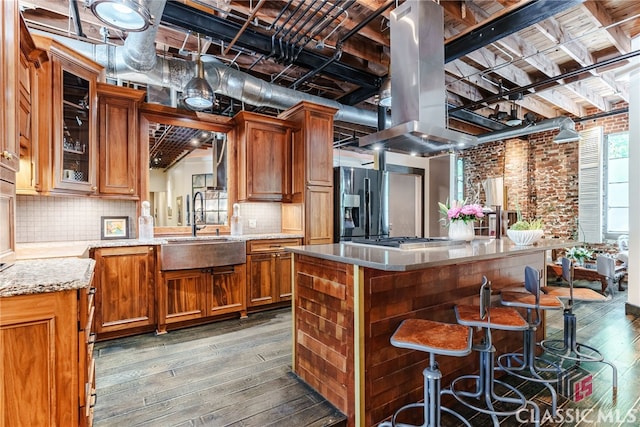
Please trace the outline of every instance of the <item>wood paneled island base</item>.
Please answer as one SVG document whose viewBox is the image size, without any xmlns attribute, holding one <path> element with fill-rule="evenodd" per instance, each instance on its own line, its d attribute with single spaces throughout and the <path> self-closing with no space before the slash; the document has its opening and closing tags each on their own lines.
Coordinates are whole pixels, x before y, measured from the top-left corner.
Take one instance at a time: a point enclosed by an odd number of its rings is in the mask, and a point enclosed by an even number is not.
<svg viewBox="0 0 640 427">
<path fill-rule="evenodd" d="M 522 284 L 526 264 L 545 272 L 546 250 L 566 243 L 555 241 L 545 242 L 535 247 L 514 248 L 510 241 L 492 240 L 458 246 L 415 251 L 388 250 L 345 244 L 306 246 L 288 249 L 294 252 L 294 372 L 346 415 L 350 426 L 374 426 L 388 418 L 404 404 L 421 400 L 423 384 L 422 370 L 426 367 L 428 355 L 420 352 L 400 349 L 391 346 L 389 339 L 403 319 L 420 318 L 455 323 L 454 304 L 476 302 L 482 277 L 486 275 L 493 284 L 494 293 L 503 288 Z M 475 352 L 464 358 L 439 356 L 438 360 L 443 376 L 443 387 L 457 376 L 477 371 L 479 356 Z M 494 331 L 494 343 L 499 353 L 516 350 L 522 347 L 522 333 Z M 538 330 L 539 338 L 544 337 L 544 325 Z"/>
</svg>

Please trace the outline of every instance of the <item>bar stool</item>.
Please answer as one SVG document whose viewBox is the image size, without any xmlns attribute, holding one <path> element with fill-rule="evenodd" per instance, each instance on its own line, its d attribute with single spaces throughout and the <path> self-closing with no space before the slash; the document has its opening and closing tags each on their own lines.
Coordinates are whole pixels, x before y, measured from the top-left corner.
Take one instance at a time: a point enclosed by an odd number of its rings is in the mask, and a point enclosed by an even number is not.
<svg viewBox="0 0 640 427">
<path fill-rule="evenodd" d="M 456 317 L 461 325 L 483 329 L 483 338 L 479 344 L 471 347 L 480 354 L 479 374 L 462 376 L 455 379 L 451 382 L 450 389 L 454 397 L 462 404 L 475 410 L 490 416 L 495 427 L 499 426 L 498 416 L 511 416 L 525 410 L 528 405 L 533 408 L 535 426 L 539 426 L 540 412 L 538 405 L 528 399 L 516 388 L 502 381 L 495 379 L 494 372 L 494 359 L 496 350 L 492 343 L 491 329 L 496 329 L 508 331 L 526 331 L 530 326 L 525 320 L 515 309 L 508 307 L 491 307 L 491 285 L 484 276 L 480 292 L 480 306 L 468 305 L 459 305 L 455 307 Z M 475 381 L 475 392 L 464 390 L 460 387 L 460 383 L 469 380 Z M 495 384 L 507 389 L 514 397 L 502 396 L 495 393 Z M 495 403 L 506 407 L 502 409 L 495 408 Z"/>
<path fill-rule="evenodd" d="M 451 409 L 441 406 L 441 382 L 442 374 L 435 359 L 435 355 L 442 355 L 463 357 L 471 353 L 472 333 L 471 328 L 459 325 L 420 319 L 405 319 L 396 330 L 390 340 L 391 344 L 396 347 L 421 351 L 429 353 L 429 366 L 423 370 L 424 382 L 424 403 L 412 403 L 404 406 L 395 412 L 391 421 L 381 423 L 378 427 L 440 427 L 441 411 L 446 412 L 456 417 L 467 426 L 471 427 L 470 423 L 459 414 Z M 418 426 L 397 422 L 398 415 L 408 409 L 423 407 L 424 423 Z"/>
<path fill-rule="evenodd" d="M 605 277 L 607 284 L 606 290 L 604 291 L 613 296 L 616 292 L 615 282 L 620 278 L 616 278 L 615 269 L 615 260 L 607 255 L 598 255 L 596 258 L 596 268 L 599 275 Z"/>
<path fill-rule="evenodd" d="M 569 288 L 550 286 L 546 286 L 544 290 L 547 295 L 556 296 L 560 298 L 568 298 L 568 302 L 565 306 L 563 317 L 563 340 L 551 339 L 544 340 L 539 343 L 544 351 L 565 360 L 573 361 L 577 364 L 584 362 L 599 362 L 611 366 L 613 373 L 613 379 L 612 383 L 614 394 L 617 390 L 617 370 L 614 364 L 605 360 L 600 351 L 593 347 L 577 342 L 576 337 L 577 323 L 575 314 L 573 312 L 574 301 L 595 302 L 604 302 L 607 298 L 600 294 L 590 289 L 584 288 L 574 289 L 573 283 L 574 271 L 574 266 L 572 261 L 567 258 L 562 258 L 562 277 L 568 284 Z"/>
<path fill-rule="evenodd" d="M 526 308 L 527 314 L 526 320 L 529 326 L 524 332 L 523 353 L 506 353 L 498 357 L 497 362 L 499 369 L 517 377 L 526 380 L 541 383 L 550 391 L 552 404 L 552 415 L 556 416 L 557 404 L 557 393 L 552 384 L 557 384 L 562 368 L 557 364 L 544 359 L 535 355 L 536 341 L 536 332 L 542 321 L 541 310 L 558 310 L 564 307 L 560 299 L 554 296 L 541 294 L 540 281 L 540 272 L 531 266 L 525 266 L 525 288 L 521 291 L 501 291 L 501 304 L 510 307 Z"/>
</svg>

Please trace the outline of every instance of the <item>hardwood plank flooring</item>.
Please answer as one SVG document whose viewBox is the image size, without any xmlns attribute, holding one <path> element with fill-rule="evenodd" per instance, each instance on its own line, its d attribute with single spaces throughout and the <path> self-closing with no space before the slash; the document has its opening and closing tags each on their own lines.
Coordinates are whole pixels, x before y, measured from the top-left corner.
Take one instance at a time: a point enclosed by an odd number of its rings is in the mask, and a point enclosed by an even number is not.
<svg viewBox="0 0 640 427">
<path fill-rule="evenodd" d="M 161 336 L 148 334 L 97 343 L 95 351 L 98 400 L 95 409 L 95 426 L 155 426 L 281 426 L 288 427 L 345 425 L 344 416 L 291 373 L 291 309 L 279 309 L 250 315 L 247 320 L 230 320 L 171 332 Z M 580 302 L 574 310 L 578 320 L 578 340 L 601 349 L 606 358 L 615 364 L 618 370 L 618 395 L 613 395 L 611 367 L 600 363 L 582 364 L 593 375 L 594 393 L 587 398 L 576 403 L 559 396 L 559 406 L 567 418 L 551 417 L 549 392 L 540 385 L 510 377 L 504 379 L 532 398 L 542 408 L 542 426 L 620 427 L 640 425 L 640 319 L 625 315 L 626 292 L 619 292 L 610 302 L 585 304 Z M 547 314 L 547 337 L 561 338 L 563 322 L 561 311 Z M 492 425 L 487 417 L 464 408 L 456 407 L 476 426 Z M 501 426 L 527 426 L 533 424 L 518 421 L 515 416 L 501 419 Z M 568 420 L 569 415 L 583 417 L 578 420 Z"/>
</svg>

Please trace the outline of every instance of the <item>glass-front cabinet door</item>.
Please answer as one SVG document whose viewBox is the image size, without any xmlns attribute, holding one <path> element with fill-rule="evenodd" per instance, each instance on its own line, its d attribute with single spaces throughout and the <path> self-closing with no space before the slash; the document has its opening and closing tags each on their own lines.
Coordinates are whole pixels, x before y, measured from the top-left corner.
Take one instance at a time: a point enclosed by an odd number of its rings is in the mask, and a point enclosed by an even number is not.
<svg viewBox="0 0 640 427">
<path fill-rule="evenodd" d="M 97 191 L 96 179 L 97 155 L 97 94 L 96 90 L 97 72 L 61 58 L 54 58 L 53 83 L 54 94 L 53 122 L 54 132 L 53 136 L 54 158 L 54 185 L 56 189 L 94 193 Z"/>
</svg>

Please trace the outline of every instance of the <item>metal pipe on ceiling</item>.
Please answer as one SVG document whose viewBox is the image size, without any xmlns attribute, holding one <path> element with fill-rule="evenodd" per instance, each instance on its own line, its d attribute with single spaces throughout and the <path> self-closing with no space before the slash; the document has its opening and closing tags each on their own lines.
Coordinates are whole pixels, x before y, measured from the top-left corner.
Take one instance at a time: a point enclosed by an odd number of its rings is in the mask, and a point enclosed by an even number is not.
<svg viewBox="0 0 640 427">
<path fill-rule="evenodd" d="M 553 84 L 558 84 L 558 81 L 569 78 L 574 77 L 594 69 L 607 66 L 622 61 L 635 57 L 640 55 L 640 50 L 638 50 L 614 57 L 571 71 L 555 76 L 544 79 L 531 84 L 504 91 L 498 94 L 464 105 L 456 107 L 450 111 L 454 112 L 464 109 L 472 109 L 483 106 L 487 103 L 492 103 L 510 95 L 519 93 L 526 94 L 530 89 L 534 89 L 538 87 Z M 529 92 L 533 94 L 536 92 Z"/>
<path fill-rule="evenodd" d="M 255 16 L 262 6 L 266 0 L 260 0 L 247 19 L 236 36 L 231 41 L 223 52 L 223 55 L 226 55 L 233 46 L 238 39 L 246 29 Z"/>
</svg>

